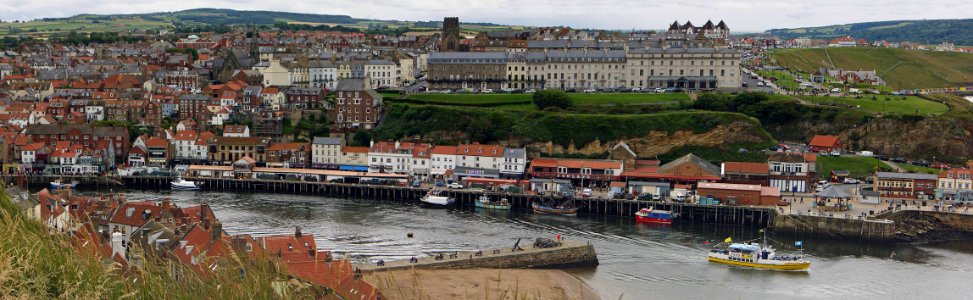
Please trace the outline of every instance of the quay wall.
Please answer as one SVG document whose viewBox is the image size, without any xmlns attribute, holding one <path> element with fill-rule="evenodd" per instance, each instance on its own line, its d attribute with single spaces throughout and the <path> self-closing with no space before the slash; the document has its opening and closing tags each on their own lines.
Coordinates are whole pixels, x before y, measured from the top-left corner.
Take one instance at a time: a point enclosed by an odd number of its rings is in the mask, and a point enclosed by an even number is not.
<svg viewBox="0 0 973 300">
<path fill-rule="evenodd" d="M 416 263 L 410 263 L 406 261 L 387 262 L 383 267 L 374 264 L 359 266 L 363 273 L 407 269 L 453 269 L 492 268 L 516 268 L 525 269 L 532 268 L 536 269 L 555 268 L 584 267 L 597 266 L 599 262 L 593 245 L 588 243 L 574 242 L 565 241 L 561 246 L 550 248 L 532 248 L 528 244 L 523 251 L 510 251 L 505 249 L 500 253 L 485 252 L 478 256 L 470 251 L 458 254 L 454 257 L 449 257 L 438 260 L 429 257 L 421 259 Z"/>
<path fill-rule="evenodd" d="M 792 233 L 796 235 L 808 235 L 832 238 L 851 239 L 865 241 L 892 241 L 896 236 L 896 222 L 889 220 L 872 220 L 852 218 L 839 218 L 823 216 L 780 214 L 774 218 L 771 230 L 780 233 Z"/>
<path fill-rule="evenodd" d="M 945 212 L 939 211 L 901 210 L 884 215 L 889 219 L 903 223 L 918 220 L 926 220 L 935 224 L 938 228 L 968 233 L 973 233 L 973 214 Z"/>
</svg>

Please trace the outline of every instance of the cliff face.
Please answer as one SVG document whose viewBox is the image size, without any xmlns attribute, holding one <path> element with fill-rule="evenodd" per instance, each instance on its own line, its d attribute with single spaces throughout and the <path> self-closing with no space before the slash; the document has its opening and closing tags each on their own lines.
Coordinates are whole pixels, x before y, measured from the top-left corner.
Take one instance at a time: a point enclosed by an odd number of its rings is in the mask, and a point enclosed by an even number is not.
<svg viewBox="0 0 973 300">
<path fill-rule="evenodd" d="M 535 149 L 541 152 L 552 154 L 570 154 L 599 155 L 610 151 L 613 146 L 623 141 L 640 157 L 652 157 L 685 146 L 695 146 L 714 147 L 722 145 L 741 143 L 753 143 L 766 142 L 765 138 L 752 133 L 759 131 L 754 124 L 743 122 L 734 122 L 724 125 L 719 125 L 709 131 L 697 134 L 690 130 L 683 130 L 670 133 L 659 131 L 653 131 L 643 136 L 609 141 L 602 141 L 596 140 L 585 145 L 576 145 L 572 143 L 565 147 L 550 141 L 542 142 L 527 143 L 525 146 Z M 727 149 L 733 151 L 737 149 Z"/>
<path fill-rule="evenodd" d="M 966 158 L 973 157 L 973 122 L 965 120 L 958 120 L 946 118 L 927 118 L 915 121 L 899 119 L 877 118 L 870 121 L 863 126 L 841 132 L 840 136 L 850 144 L 855 142 L 858 148 L 873 151 L 878 154 L 916 158 L 931 159 L 929 156 Z"/>
</svg>

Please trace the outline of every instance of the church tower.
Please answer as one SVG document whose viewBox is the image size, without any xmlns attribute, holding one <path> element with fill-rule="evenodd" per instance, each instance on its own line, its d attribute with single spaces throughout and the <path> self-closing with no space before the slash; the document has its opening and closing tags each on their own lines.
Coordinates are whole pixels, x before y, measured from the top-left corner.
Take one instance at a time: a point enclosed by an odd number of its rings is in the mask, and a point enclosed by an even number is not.
<svg viewBox="0 0 973 300">
<path fill-rule="evenodd" d="M 459 47 L 460 32 L 459 29 L 459 22 L 457 17 L 446 17 L 443 22 L 443 26 L 441 36 L 440 48 L 440 52 L 447 52 L 458 51 Z"/>
</svg>

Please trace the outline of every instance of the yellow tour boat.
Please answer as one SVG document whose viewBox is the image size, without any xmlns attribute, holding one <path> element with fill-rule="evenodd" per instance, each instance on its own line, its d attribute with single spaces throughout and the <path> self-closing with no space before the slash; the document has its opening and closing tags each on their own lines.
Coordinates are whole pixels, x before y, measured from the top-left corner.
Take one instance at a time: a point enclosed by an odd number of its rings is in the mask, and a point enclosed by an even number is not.
<svg viewBox="0 0 973 300">
<path fill-rule="evenodd" d="M 763 244 L 751 242 L 745 243 L 732 243 L 731 238 L 726 238 L 725 243 L 729 245 L 723 248 L 717 247 L 711 250 L 708 255 L 708 261 L 730 265 L 763 269 L 797 271 L 806 271 L 810 266 L 810 261 L 806 259 L 803 253 L 803 243 L 799 241 L 794 243 L 797 246 L 802 246 L 800 255 L 780 255 L 767 243 L 765 236 Z"/>
</svg>

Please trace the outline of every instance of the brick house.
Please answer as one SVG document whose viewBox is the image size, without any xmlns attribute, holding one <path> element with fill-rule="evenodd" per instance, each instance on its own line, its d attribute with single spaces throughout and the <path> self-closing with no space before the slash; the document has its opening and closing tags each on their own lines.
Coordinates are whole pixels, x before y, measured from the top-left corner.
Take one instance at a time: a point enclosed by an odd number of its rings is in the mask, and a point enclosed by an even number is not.
<svg viewBox="0 0 973 300">
<path fill-rule="evenodd" d="M 290 143 L 277 143 L 270 145 L 267 152 L 266 161 L 268 167 L 279 167 L 302 168 L 310 167 L 311 157 L 311 145 L 308 143 L 302 143 L 292 142 Z"/>
<path fill-rule="evenodd" d="M 937 186 L 938 175 L 932 174 L 908 173 L 884 172 L 876 172 L 875 175 L 873 190 L 878 192 L 882 198 L 905 199 L 928 199 L 935 195 L 935 190 Z"/>
<path fill-rule="evenodd" d="M 25 133 L 30 141 L 43 143 L 47 145 L 53 146 L 60 141 L 67 141 L 87 147 L 93 147 L 100 141 L 111 141 L 116 154 L 116 158 L 126 158 L 131 145 L 129 133 L 128 129 L 123 127 L 98 127 L 66 125 L 44 125 L 36 124 L 27 127 Z"/>
<path fill-rule="evenodd" d="M 372 129 L 379 123 L 382 112 L 383 98 L 369 86 L 368 80 L 360 78 L 348 78 L 340 80 L 336 89 L 334 106 L 329 112 L 329 119 L 335 122 L 333 130 L 340 131 L 354 131 L 360 128 L 365 129 Z"/>
</svg>

